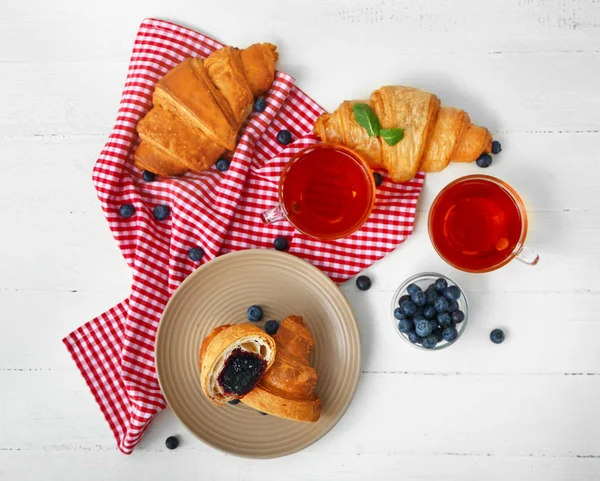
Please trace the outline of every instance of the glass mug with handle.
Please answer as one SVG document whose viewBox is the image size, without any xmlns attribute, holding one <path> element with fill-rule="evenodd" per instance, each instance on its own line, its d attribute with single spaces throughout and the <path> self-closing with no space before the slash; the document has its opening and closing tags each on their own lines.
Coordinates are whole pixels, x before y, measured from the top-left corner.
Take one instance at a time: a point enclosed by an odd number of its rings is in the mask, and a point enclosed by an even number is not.
<svg viewBox="0 0 600 481">
<path fill-rule="evenodd" d="M 361 227 L 367 220 L 373 208 L 376 194 L 376 188 L 371 169 L 357 153 L 346 147 L 334 144 L 320 143 L 306 148 L 299 152 L 287 163 L 282 172 L 278 187 L 278 205 L 262 213 L 263 222 L 272 223 L 287 219 L 298 231 L 319 240 L 334 240 L 350 235 Z"/>
<path fill-rule="evenodd" d="M 519 195 L 506 183 L 494 177 L 486 175 L 470 175 L 458 179 L 447 185 L 438 195 L 432 203 L 428 224 L 430 238 L 435 249 L 444 260 L 454 267 L 467 272 L 482 273 L 500 268 L 515 258 L 529 265 L 536 265 L 540 258 L 534 251 L 524 245 L 528 226 L 526 209 Z"/>
</svg>

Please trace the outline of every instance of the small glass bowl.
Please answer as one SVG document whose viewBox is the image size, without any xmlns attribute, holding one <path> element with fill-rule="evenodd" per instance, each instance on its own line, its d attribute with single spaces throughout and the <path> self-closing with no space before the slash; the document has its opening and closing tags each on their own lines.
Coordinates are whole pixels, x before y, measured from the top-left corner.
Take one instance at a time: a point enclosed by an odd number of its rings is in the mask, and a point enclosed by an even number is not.
<svg viewBox="0 0 600 481">
<path fill-rule="evenodd" d="M 427 351 L 441 350 L 455 343 L 460 338 L 466 327 L 468 320 L 468 303 L 465 292 L 459 284 L 453 280 L 443 275 L 436 273 L 429 272 L 417 274 L 405 280 L 398 288 L 393 296 L 391 308 L 391 316 L 394 327 L 399 336 L 409 344 L 415 348 Z M 438 343 L 433 349 L 426 348 L 419 344 L 413 343 L 408 339 L 408 335 L 400 332 L 398 325 L 399 321 L 394 316 L 394 310 L 399 306 L 398 302 L 403 295 L 407 295 L 407 287 L 413 283 L 418 285 L 424 291 L 439 278 L 445 279 L 449 285 L 455 285 L 461 290 L 461 296 L 457 301 L 460 310 L 464 313 L 465 317 L 462 323 L 456 325 L 458 335 L 454 341 L 450 342 L 443 340 Z"/>
</svg>

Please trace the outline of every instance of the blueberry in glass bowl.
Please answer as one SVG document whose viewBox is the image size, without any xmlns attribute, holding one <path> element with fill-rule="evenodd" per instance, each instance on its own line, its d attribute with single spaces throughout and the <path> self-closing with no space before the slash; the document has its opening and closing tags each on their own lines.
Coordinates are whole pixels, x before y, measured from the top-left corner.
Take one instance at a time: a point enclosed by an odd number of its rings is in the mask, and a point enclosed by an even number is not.
<svg viewBox="0 0 600 481">
<path fill-rule="evenodd" d="M 426 272 L 414 275 L 400 285 L 393 296 L 391 310 L 391 316 L 395 329 L 399 336 L 414 347 L 423 350 L 439 350 L 449 346 L 458 340 L 466 328 L 468 317 L 468 302 L 464 291 L 454 280 L 437 273 Z M 422 303 L 425 298 L 425 305 L 417 306 Z"/>
</svg>

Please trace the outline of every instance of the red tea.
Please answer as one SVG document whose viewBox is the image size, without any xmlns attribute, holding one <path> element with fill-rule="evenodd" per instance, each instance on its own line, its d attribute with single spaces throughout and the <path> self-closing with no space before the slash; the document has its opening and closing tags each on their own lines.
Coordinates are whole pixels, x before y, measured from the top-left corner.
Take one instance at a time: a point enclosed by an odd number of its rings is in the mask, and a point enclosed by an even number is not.
<svg viewBox="0 0 600 481">
<path fill-rule="evenodd" d="M 434 202 L 430 215 L 429 226 L 432 242 L 441 256 L 449 263 L 458 268 L 470 271 L 486 271 L 502 263 L 512 254 L 520 240 L 523 227 L 523 221 L 519 206 L 514 198 L 500 185 L 492 180 L 477 178 L 459 182 L 442 192 Z"/>
<path fill-rule="evenodd" d="M 371 172 L 364 164 L 350 153 L 332 146 L 317 146 L 290 163 L 283 175 L 281 190 L 281 200 L 289 221 L 301 231 L 313 237 L 324 239 L 340 238 L 353 232 L 362 225 L 372 208 L 374 197 L 374 184 Z"/>
</svg>

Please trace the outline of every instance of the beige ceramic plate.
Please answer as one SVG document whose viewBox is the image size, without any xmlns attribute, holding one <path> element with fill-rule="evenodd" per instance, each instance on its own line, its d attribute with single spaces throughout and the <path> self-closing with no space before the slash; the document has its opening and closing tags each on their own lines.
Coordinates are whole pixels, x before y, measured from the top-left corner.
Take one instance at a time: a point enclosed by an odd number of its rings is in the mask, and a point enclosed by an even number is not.
<svg viewBox="0 0 600 481">
<path fill-rule="evenodd" d="M 347 409 L 354 395 L 360 373 L 360 342 L 357 324 L 348 302 L 334 283 L 314 266 L 292 255 L 270 250 L 246 250 L 219 257 L 199 268 L 182 283 L 168 303 L 158 329 L 155 353 L 158 378 L 168 405 L 187 428 L 204 442 L 220 450 L 240 456 L 263 458 L 283 456 L 300 450 L 315 442 L 333 428 Z M 202 340 L 214 327 L 222 324 L 247 322 L 246 311 L 253 303 L 262 306 L 266 317 L 258 325 L 262 327 L 267 319 L 281 320 L 289 314 L 298 314 L 304 317 L 315 339 L 315 349 L 312 362 L 319 376 L 317 392 L 322 401 L 323 411 L 317 423 L 302 423 L 263 415 L 242 404 L 217 407 L 206 399 L 201 389 L 198 356 Z"/>
</svg>

